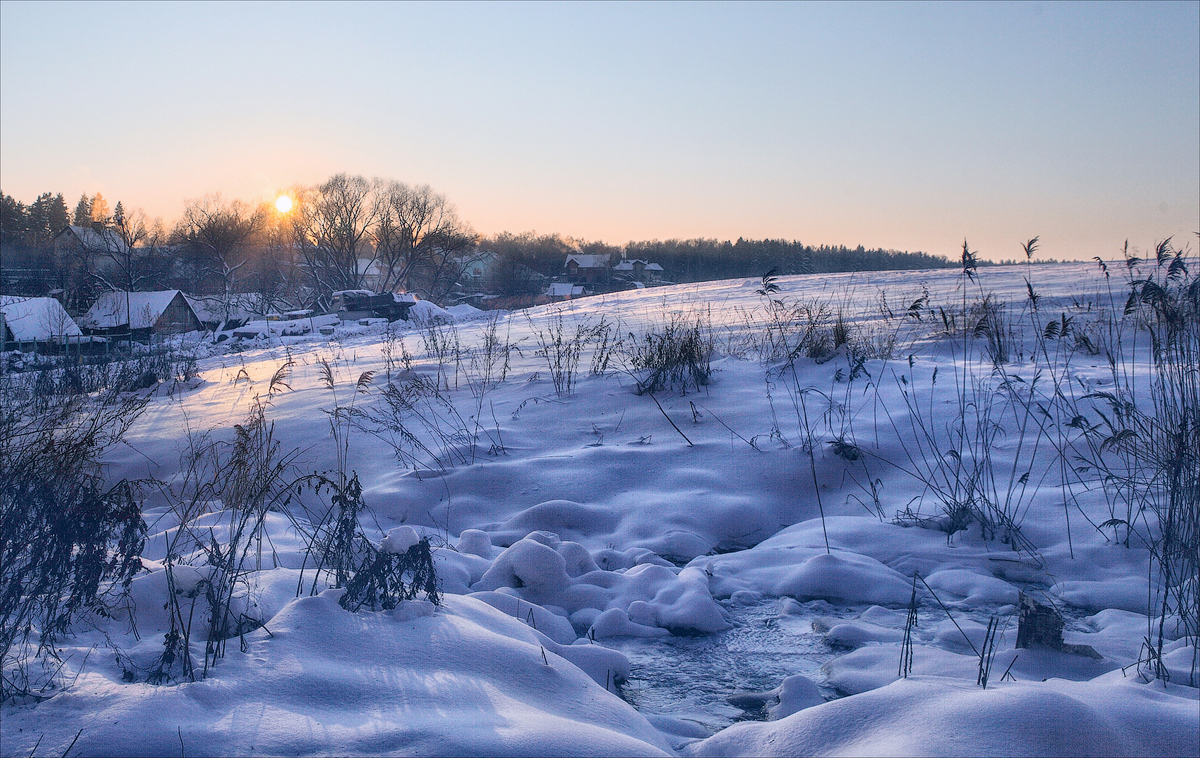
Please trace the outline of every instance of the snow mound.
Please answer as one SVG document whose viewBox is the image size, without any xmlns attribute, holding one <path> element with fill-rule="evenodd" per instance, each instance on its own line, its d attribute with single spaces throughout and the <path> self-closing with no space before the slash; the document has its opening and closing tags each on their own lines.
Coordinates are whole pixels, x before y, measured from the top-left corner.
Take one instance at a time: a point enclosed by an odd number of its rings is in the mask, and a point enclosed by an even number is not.
<svg viewBox="0 0 1200 758">
<path fill-rule="evenodd" d="M 763 756 L 824 755 L 932 755 L 950 752 L 967 755 L 1050 756 L 1103 755 L 1196 755 L 1200 749 L 1200 733 L 1196 729 L 1197 711 L 1196 690 L 1185 687 L 1140 684 L 1115 674 L 1089 683 L 1058 680 L 993 684 L 986 689 L 942 678 L 909 678 L 867 694 L 828 702 L 773 722 L 742 722 L 683 748 L 684 754 L 702 756 L 750 755 Z"/>
<path fill-rule="evenodd" d="M 86 755 L 227 755 L 274 754 L 567 755 L 664 755 L 670 750 L 660 734 L 634 709 L 556 651 L 560 649 L 603 666 L 599 647 L 560 648 L 518 621 L 475 599 L 450 596 L 436 613 L 428 603 L 404 603 L 394 612 L 346 612 L 337 602 L 340 590 L 292 601 L 262 629 L 246 636 L 247 653 L 238 652 L 237 644 L 206 680 L 169 686 L 121 683 L 119 670 L 85 671 L 74 688 L 34 708 L 6 712 L 0 753 L 28 755 L 42 733 L 41 751 L 61 754 L 81 727 L 82 732 L 73 750 Z"/>
<path fill-rule="evenodd" d="M 730 628 L 723 612 L 710 593 L 707 578 L 701 570 L 693 568 L 678 570 L 673 567 L 647 562 L 613 571 L 598 568 L 591 554 L 579 543 L 561 540 L 551 532 L 533 532 L 504 550 L 471 588 L 475 592 L 499 591 L 518 597 L 529 603 L 560 608 L 580 627 L 591 627 L 593 636 L 658 635 L 666 631 L 681 633 L 712 633 Z M 659 630 L 646 633 L 637 626 Z"/>
<path fill-rule="evenodd" d="M 728 598 L 740 591 L 750 591 L 773 597 L 791 597 L 801 601 L 819 599 L 852 603 L 867 603 L 881 605 L 904 605 L 911 598 L 911 580 L 871 557 L 840 550 L 827 554 L 824 548 L 792 546 L 780 549 L 763 543 L 753 549 L 716 556 L 696 558 L 689 566 L 701 567 L 712 577 L 710 584 L 715 597 Z"/>
<path fill-rule="evenodd" d="M 451 315 L 455 320 L 460 321 L 468 320 L 476 318 L 486 313 L 486 312 L 468 304 L 464 303 L 448 307 L 445 311 Z"/>
<path fill-rule="evenodd" d="M 409 319 L 420 324 L 429 323 L 452 323 L 456 320 L 454 315 L 448 311 L 427 300 L 419 300 L 410 307 L 409 314 Z"/>
</svg>

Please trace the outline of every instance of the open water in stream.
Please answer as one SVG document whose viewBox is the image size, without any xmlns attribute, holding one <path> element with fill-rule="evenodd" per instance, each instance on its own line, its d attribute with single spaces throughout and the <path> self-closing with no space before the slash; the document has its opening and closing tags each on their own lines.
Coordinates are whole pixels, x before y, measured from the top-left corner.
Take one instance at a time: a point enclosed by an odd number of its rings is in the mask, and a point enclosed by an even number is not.
<svg viewBox="0 0 1200 758">
<path fill-rule="evenodd" d="M 726 605 L 733 628 L 717 634 L 690 637 L 678 636 L 645 639 L 625 638 L 606 640 L 605 644 L 621 650 L 631 661 L 631 674 L 622 691 L 624 698 L 642 713 L 662 715 L 698 723 L 712 733 L 741 720 L 766 717 L 766 713 L 748 712 L 726 702 L 729 695 L 775 689 L 787 675 L 804 674 L 821 686 L 823 677 L 819 668 L 827 661 L 848 651 L 830 647 L 812 627 L 813 618 L 839 615 L 834 607 L 820 601 L 792 608 L 800 613 L 783 614 L 774 600 L 751 605 Z M 828 698 L 834 697 L 834 690 L 822 688 Z"/>
</svg>

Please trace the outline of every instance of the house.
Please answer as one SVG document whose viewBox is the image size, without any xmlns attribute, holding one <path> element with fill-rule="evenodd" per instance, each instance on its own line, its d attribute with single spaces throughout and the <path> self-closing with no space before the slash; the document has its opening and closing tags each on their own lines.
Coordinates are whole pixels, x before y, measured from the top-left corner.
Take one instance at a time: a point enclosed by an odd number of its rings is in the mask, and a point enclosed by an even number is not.
<svg viewBox="0 0 1200 758">
<path fill-rule="evenodd" d="M 484 285 L 500 258 L 499 254 L 489 251 L 481 251 L 476 254 L 459 258 L 458 261 L 462 267 L 462 274 L 461 281 L 463 285 L 477 288 Z"/>
<path fill-rule="evenodd" d="M 553 283 L 549 285 L 547 293 L 552 301 L 560 301 L 567 300 L 584 295 L 584 289 L 582 285 L 577 285 L 569 283 Z"/>
<path fill-rule="evenodd" d="M 127 253 L 130 249 L 116 231 L 109 229 L 67 225 L 51 239 L 56 255 L 87 253 Z"/>
<path fill-rule="evenodd" d="M 79 342 L 82 335 L 80 328 L 56 299 L 48 297 L 28 298 L 8 296 L 0 296 L 0 334 L 5 349 L 11 349 L 12 344 L 37 346 L 53 343 Z"/>
<path fill-rule="evenodd" d="M 233 293 L 225 295 L 197 296 L 184 296 L 204 328 L 216 331 L 240 326 L 253 319 L 263 318 L 272 310 L 264 297 L 258 293 Z"/>
<path fill-rule="evenodd" d="M 620 262 L 611 268 L 615 276 L 630 281 L 642 283 L 662 281 L 663 269 L 659 264 L 639 259 L 629 259 Z"/>
<path fill-rule="evenodd" d="M 202 323 L 181 291 L 176 290 L 153 292 L 135 292 L 113 291 L 103 293 L 96 301 L 81 320 L 80 324 L 88 333 L 104 335 L 132 333 L 133 337 L 140 340 L 148 340 L 152 334 L 177 334 L 202 329 Z"/>
<path fill-rule="evenodd" d="M 610 254 L 573 254 L 567 256 L 564 266 L 567 280 L 572 283 L 586 283 L 590 284 L 608 282 Z"/>
</svg>

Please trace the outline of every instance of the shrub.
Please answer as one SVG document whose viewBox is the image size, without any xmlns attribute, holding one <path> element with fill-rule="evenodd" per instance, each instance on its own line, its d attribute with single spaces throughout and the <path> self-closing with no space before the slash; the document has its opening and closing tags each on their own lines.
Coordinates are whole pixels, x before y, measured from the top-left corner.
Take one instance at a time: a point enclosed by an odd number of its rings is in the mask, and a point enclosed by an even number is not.
<svg viewBox="0 0 1200 758">
<path fill-rule="evenodd" d="M 419 593 L 424 593 L 426 599 L 436 605 L 441 603 L 429 540 L 425 537 L 402 553 L 376 549 L 368 544 L 363 561 L 346 586 L 346 591 L 339 601 L 343 608 L 355 612 L 363 608 L 389 610 L 395 608 L 401 601 L 416 599 Z"/>
<path fill-rule="evenodd" d="M 641 341 L 632 344 L 629 364 L 637 381 L 636 388 L 637 394 L 653 393 L 670 388 L 678 388 L 681 394 L 686 394 L 689 385 L 698 390 L 709 383 L 711 376 L 711 360 L 714 344 L 706 324 L 698 317 L 691 321 L 683 314 L 673 313 L 668 322 L 658 331 L 647 333 Z"/>
<path fill-rule="evenodd" d="M 108 614 L 141 567 L 140 556 L 147 532 L 133 486 L 124 480 L 109 488 L 101 475 L 99 461 L 103 452 L 118 443 L 145 406 L 145 399 L 130 399 L 110 407 L 74 401 L 29 414 L 18 394 L 6 390 L 0 416 L 0 700 L 20 696 L 41 697 L 36 693 L 53 685 L 58 640 L 70 633 L 73 621 L 83 613 Z M 42 675 L 28 669 L 36 660 L 44 664 Z"/>
</svg>

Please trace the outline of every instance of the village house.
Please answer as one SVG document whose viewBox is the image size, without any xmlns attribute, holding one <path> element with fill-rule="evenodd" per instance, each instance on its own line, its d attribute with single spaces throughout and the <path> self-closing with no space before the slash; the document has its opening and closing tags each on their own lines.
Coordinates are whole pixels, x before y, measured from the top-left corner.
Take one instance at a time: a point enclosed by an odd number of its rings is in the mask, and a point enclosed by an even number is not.
<svg viewBox="0 0 1200 758">
<path fill-rule="evenodd" d="M 3 341 L 3 350 L 18 349 L 33 349 L 43 353 L 52 345 L 77 344 L 82 337 L 82 331 L 57 299 L 49 297 L 28 298 L 9 296 L 0 296 L 0 337 Z"/>
<path fill-rule="evenodd" d="M 567 280 L 572 283 L 579 284 L 601 284 L 609 282 L 609 270 L 610 254 L 573 254 L 567 256 L 564 266 Z"/>
<path fill-rule="evenodd" d="M 633 282 L 645 283 L 660 282 L 664 271 L 661 265 L 639 259 L 630 259 L 621 261 L 612 267 L 614 277 Z"/>
<path fill-rule="evenodd" d="M 56 256 L 75 255 L 87 253 L 125 253 L 130 250 L 120 235 L 110 229 L 96 229 L 91 227 L 68 225 L 54 236 L 52 243 Z"/>
<path fill-rule="evenodd" d="M 131 332 L 134 339 L 149 341 L 151 335 L 175 334 L 201 330 L 202 323 L 180 290 L 167 290 L 155 292 L 135 292 L 113 291 L 103 293 L 80 321 L 80 326 L 90 334 L 104 335 L 117 334 L 124 335 Z"/>
</svg>

